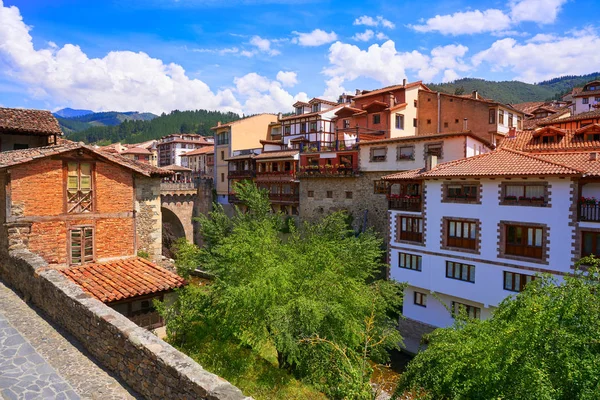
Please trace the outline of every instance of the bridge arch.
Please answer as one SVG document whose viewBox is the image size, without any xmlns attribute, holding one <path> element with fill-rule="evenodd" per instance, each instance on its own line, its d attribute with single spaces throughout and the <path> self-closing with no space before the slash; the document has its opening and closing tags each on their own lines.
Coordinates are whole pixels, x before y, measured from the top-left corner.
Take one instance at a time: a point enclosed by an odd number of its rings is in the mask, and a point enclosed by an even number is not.
<svg viewBox="0 0 600 400">
<path fill-rule="evenodd" d="M 162 206 L 161 210 L 162 216 L 162 239 L 163 255 L 172 258 L 171 248 L 176 240 L 183 237 L 187 238 L 186 231 L 184 225 L 176 213 L 168 208 Z"/>
</svg>

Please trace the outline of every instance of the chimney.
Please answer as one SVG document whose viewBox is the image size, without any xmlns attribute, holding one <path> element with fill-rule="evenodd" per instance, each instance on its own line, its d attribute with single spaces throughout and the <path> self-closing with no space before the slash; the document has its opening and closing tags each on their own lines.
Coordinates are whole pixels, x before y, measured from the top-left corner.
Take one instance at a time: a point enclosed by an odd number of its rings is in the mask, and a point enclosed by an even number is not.
<svg viewBox="0 0 600 400">
<path fill-rule="evenodd" d="M 429 171 L 437 166 L 438 160 L 438 159 L 437 155 L 429 154 L 428 154 L 426 158 L 425 170 L 428 171 Z"/>
<path fill-rule="evenodd" d="M 468 130 L 468 118 L 464 118 L 463 125 L 463 132 L 469 131 Z"/>
<path fill-rule="evenodd" d="M 355 91 L 355 95 L 357 96 L 361 94 L 361 90 L 360 89 L 356 89 Z"/>
<path fill-rule="evenodd" d="M 479 97 L 478 92 L 477 90 L 473 90 L 472 92 L 472 96 L 470 96 L 474 99 L 478 99 Z"/>
<path fill-rule="evenodd" d="M 589 160 L 592 161 L 596 161 L 597 159 L 597 154 L 598 156 L 597 152 L 590 152 L 590 156 Z"/>
<path fill-rule="evenodd" d="M 279 121 L 280 120 L 282 119 L 282 114 L 280 111 L 277 116 Z"/>
<path fill-rule="evenodd" d="M 403 80 L 403 87 L 406 87 L 407 81 L 407 80 L 405 77 Z"/>
<path fill-rule="evenodd" d="M 515 138 L 516 136 L 516 127 L 511 127 L 509 128 L 508 137 L 511 138 Z"/>
<path fill-rule="evenodd" d="M 217 126 L 221 126 L 221 121 L 218 121 L 217 124 Z"/>
</svg>

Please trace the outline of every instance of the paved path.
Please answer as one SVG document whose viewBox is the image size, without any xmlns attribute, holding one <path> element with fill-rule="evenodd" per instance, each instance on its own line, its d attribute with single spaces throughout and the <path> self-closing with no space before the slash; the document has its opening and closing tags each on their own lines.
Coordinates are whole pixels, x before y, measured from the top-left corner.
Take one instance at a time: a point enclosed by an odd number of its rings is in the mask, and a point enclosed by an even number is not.
<svg viewBox="0 0 600 400">
<path fill-rule="evenodd" d="M 116 399 L 140 399 L 142 398 L 97 364 L 73 337 L 48 322 L 37 310 L 30 307 L 0 280 L 0 397 L 4 399 Z"/>
</svg>

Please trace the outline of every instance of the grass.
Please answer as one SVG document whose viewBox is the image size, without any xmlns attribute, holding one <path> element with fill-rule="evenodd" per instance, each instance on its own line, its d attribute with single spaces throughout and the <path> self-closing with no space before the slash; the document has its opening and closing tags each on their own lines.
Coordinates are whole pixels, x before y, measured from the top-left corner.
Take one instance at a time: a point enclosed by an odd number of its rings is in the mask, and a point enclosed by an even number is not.
<svg viewBox="0 0 600 400">
<path fill-rule="evenodd" d="M 250 349 L 242 348 L 235 344 L 216 340 L 209 337 L 202 340 L 196 340 L 181 347 L 179 349 L 188 355 L 209 371 L 227 380 L 240 389 L 245 395 L 251 396 L 257 400 L 325 400 L 326 396 L 312 387 L 296 379 L 285 371 L 278 368 L 274 362 L 268 361 L 265 356 L 272 360 L 272 357 L 267 350 L 264 355 L 258 354 Z"/>
</svg>

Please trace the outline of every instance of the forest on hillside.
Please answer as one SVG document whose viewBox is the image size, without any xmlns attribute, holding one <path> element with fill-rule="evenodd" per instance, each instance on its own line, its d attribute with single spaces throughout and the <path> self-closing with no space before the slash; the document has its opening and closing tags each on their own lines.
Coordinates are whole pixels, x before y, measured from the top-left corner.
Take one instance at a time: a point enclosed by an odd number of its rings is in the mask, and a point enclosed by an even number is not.
<svg viewBox="0 0 600 400">
<path fill-rule="evenodd" d="M 126 120 L 115 126 L 102 126 L 92 127 L 82 131 L 68 134 L 67 138 L 74 141 L 80 141 L 102 145 L 118 142 L 127 143 L 137 143 L 159 138 L 172 133 L 197 133 L 206 136 L 213 136 L 210 128 L 216 125 L 220 121 L 224 123 L 239 119 L 240 115 L 230 112 L 226 113 L 215 111 L 200 110 L 190 111 L 184 111 L 174 110 L 168 114 L 164 113 L 160 116 L 149 121 L 135 120 Z"/>
<path fill-rule="evenodd" d="M 426 84 L 431 90 L 454 94 L 468 94 L 475 90 L 482 96 L 503 103 L 517 103 L 533 101 L 544 101 L 560 99 L 564 95 L 571 91 L 573 87 L 580 87 L 590 81 L 600 77 L 600 71 L 595 73 L 579 76 L 564 76 L 541 82 L 534 84 L 530 84 L 518 81 L 505 81 L 497 82 L 474 78 L 464 78 L 452 82 L 440 84 Z"/>
</svg>

